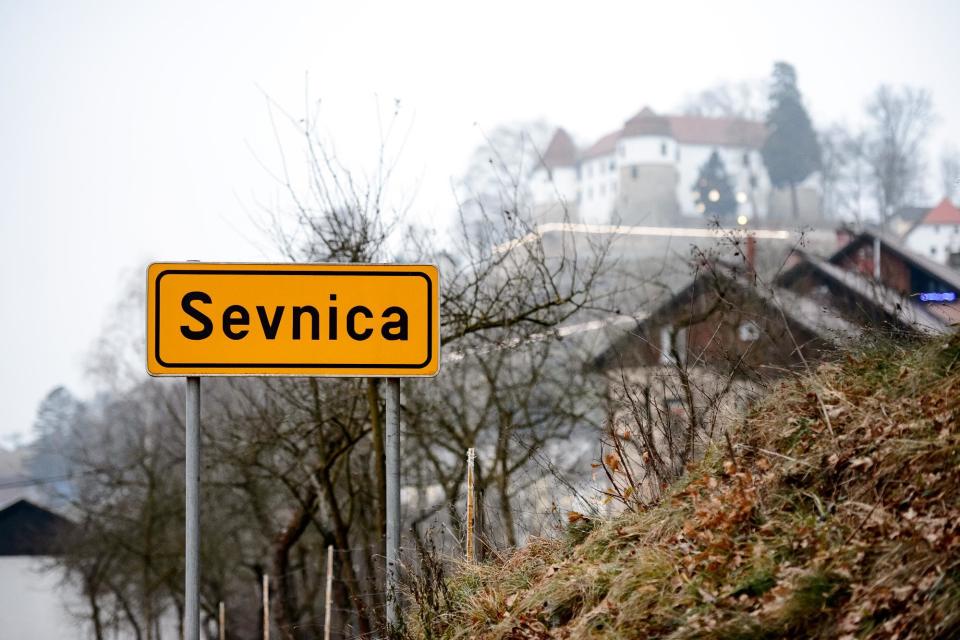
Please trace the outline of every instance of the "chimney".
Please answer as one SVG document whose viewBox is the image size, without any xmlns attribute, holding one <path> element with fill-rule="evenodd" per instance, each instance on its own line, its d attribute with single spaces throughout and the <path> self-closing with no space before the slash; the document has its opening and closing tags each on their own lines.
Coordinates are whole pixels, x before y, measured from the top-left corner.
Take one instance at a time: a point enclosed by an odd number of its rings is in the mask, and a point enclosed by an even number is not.
<svg viewBox="0 0 960 640">
<path fill-rule="evenodd" d="M 756 271 L 755 267 L 756 257 L 756 237 L 752 234 L 748 234 L 746 240 L 746 258 L 747 274 L 750 279 L 755 281 L 756 277 Z"/>
<path fill-rule="evenodd" d="M 847 226 L 841 226 L 836 229 L 836 241 L 837 239 L 836 251 L 847 245 L 853 239 L 853 233 Z"/>
</svg>

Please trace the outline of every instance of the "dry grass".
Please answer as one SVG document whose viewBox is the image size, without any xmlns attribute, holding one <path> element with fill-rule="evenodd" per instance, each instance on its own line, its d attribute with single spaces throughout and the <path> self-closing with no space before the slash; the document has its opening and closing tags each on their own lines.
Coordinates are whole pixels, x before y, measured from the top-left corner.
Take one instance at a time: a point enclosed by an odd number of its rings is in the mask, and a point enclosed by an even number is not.
<svg viewBox="0 0 960 640">
<path fill-rule="evenodd" d="M 538 638 L 960 638 L 960 337 L 923 344 L 870 346 L 857 357 L 819 368 L 815 375 L 781 385 L 734 432 L 736 460 L 725 459 L 727 447 L 714 449 L 654 508 L 605 522 L 577 523 L 580 533 L 560 540 L 537 540 L 500 563 L 464 568 L 450 581 L 448 610 L 433 614 L 428 635 L 421 626 L 410 630 L 417 637 L 507 639 Z"/>
</svg>

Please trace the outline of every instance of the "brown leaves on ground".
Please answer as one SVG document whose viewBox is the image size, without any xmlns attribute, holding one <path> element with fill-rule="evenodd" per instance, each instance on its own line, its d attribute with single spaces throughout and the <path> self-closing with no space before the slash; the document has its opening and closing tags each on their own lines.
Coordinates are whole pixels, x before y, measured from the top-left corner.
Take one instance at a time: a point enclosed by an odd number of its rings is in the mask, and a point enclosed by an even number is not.
<svg viewBox="0 0 960 640">
<path fill-rule="evenodd" d="M 816 375 L 783 384 L 732 435 L 736 460 L 731 460 L 729 446 L 717 447 L 657 507 L 598 525 L 578 547 L 550 547 L 553 554 L 524 584 L 516 586 L 497 617 L 452 618 L 446 638 L 512 638 L 647 637 L 692 638 L 960 638 L 960 367 L 953 367 L 960 353 L 960 337 L 949 341 L 909 347 L 888 346 L 820 368 Z M 502 578 L 481 581 L 485 589 L 508 590 Z M 474 599 L 465 598 L 463 614 L 476 610 Z M 567 517 L 576 527 L 583 516 L 572 512 Z"/>
</svg>

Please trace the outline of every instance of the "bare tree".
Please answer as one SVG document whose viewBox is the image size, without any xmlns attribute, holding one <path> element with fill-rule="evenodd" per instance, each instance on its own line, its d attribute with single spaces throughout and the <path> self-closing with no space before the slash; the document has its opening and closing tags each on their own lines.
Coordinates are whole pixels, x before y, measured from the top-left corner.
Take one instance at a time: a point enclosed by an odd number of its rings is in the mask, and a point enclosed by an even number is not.
<svg viewBox="0 0 960 640">
<path fill-rule="evenodd" d="M 943 196 L 955 201 L 960 191 L 960 152 L 955 147 L 949 146 L 943 149 L 940 158 L 940 165 L 943 194 Z"/>
<path fill-rule="evenodd" d="M 681 107 L 682 112 L 689 115 L 735 118 L 762 121 L 767 107 L 767 90 L 764 80 L 745 81 L 720 83 L 703 90 L 686 100 Z"/>
<path fill-rule="evenodd" d="M 530 205 L 530 197 L 527 179 L 529 175 L 537 166 L 555 128 L 544 120 L 499 124 L 488 132 L 482 132 L 483 142 L 472 153 L 463 176 L 455 183 L 455 193 L 459 201 L 462 218 L 471 226 L 500 222 L 503 218 L 503 209 L 514 210 L 512 215 L 523 215 Z"/>
<path fill-rule="evenodd" d="M 851 218 L 862 225 L 864 201 L 868 194 L 870 171 L 866 154 L 866 138 L 863 132 L 852 130 L 841 124 L 832 124 L 819 133 L 821 148 L 821 178 L 822 198 L 824 213 L 835 218 Z"/>
<path fill-rule="evenodd" d="M 928 133 L 935 120 L 930 94 L 925 90 L 906 86 L 897 88 L 882 84 L 874 93 L 867 104 L 866 111 L 869 121 L 866 131 L 866 152 L 871 171 L 877 206 L 883 222 L 911 199 L 922 195 L 923 187 L 924 149 Z"/>
</svg>

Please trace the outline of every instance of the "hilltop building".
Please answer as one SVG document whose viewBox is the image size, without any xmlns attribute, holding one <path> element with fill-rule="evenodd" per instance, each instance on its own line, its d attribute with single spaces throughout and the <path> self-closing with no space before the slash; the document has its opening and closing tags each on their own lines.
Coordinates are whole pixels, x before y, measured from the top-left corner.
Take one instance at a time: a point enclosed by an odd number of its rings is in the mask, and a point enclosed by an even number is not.
<svg viewBox="0 0 960 640">
<path fill-rule="evenodd" d="M 960 210 L 948 198 L 944 198 L 937 206 L 928 210 L 903 232 L 902 239 L 907 248 L 936 262 L 954 267 L 960 267 Z"/>
<path fill-rule="evenodd" d="M 619 129 L 604 136 L 585 149 L 579 149 L 564 128 L 557 130 L 530 178 L 530 187 L 537 222 L 555 222 L 567 217 L 574 222 L 605 224 L 614 220 L 630 225 L 688 224 L 705 218 L 697 206 L 693 189 L 701 168 L 715 150 L 722 160 L 738 203 L 738 213 L 753 222 L 774 218 L 791 220 L 789 192 L 772 188 L 759 151 L 767 134 L 764 123 L 750 120 L 682 115 L 659 115 L 646 106 Z M 798 188 L 801 222 L 814 222 L 819 215 L 820 197 L 812 178 Z"/>
</svg>

